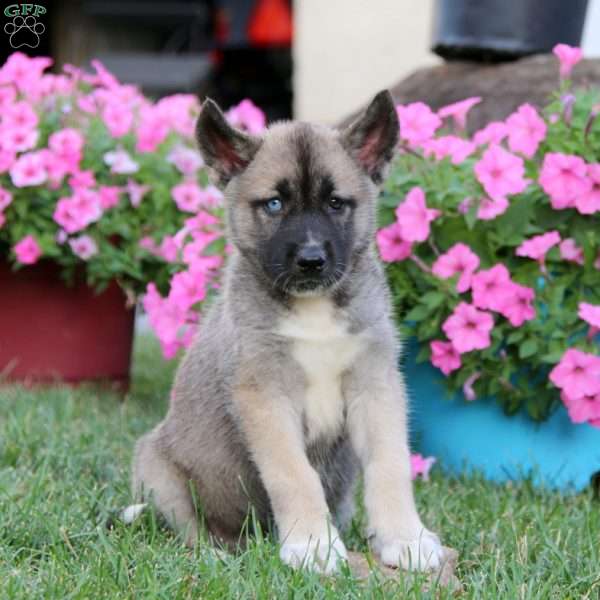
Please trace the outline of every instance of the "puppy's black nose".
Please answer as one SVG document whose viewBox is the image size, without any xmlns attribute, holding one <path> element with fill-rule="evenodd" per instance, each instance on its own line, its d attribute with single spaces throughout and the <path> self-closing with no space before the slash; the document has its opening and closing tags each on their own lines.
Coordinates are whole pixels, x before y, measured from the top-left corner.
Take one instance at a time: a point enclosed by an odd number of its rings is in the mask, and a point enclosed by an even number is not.
<svg viewBox="0 0 600 600">
<path fill-rule="evenodd" d="M 296 263 L 300 270 L 305 273 L 322 271 L 325 266 L 327 259 L 325 249 L 322 247 L 314 245 L 310 245 L 305 247 L 300 248 L 296 257 Z"/>
</svg>

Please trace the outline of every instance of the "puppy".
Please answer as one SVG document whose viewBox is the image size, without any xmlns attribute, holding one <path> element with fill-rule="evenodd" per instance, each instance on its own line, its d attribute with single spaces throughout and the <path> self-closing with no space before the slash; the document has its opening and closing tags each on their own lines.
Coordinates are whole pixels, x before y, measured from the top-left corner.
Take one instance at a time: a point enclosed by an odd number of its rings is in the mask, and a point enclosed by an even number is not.
<svg viewBox="0 0 600 600">
<path fill-rule="evenodd" d="M 139 500 L 150 499 L 169 523 L 193 546 L 200 528 L 195 502 L 200 506 L 204 526 L 212 538 L 224 544 L 236 544 L 251 507 L 262 526 L 275 525 L 281 546 L 280 557 L 285 563 L 330 574 L 347 555 L 338 530 L 351 520 L 357 476 L 362 469 L 369 531 L 373 549 L 386 565 L 417 569 L 437 568 L 443 555 L 439 539 L 422 525 L 413 499 L 406 425 L 406 393 L 397 367 L 399 347 L 386 280 L 374 248 L 378 188 L 397 143 L 399 126 L 392 98 L 386 90 L 378 94 L 361 117 L 344 131 L 298 122 L 274 123 L 262 136 L 249 135 L 231 127 L 215 103 L 206 100 L 197 124 L 197 140 L 206 163 L 216 171 L 224 187 L 229 239 L 235 250 L 228 261 L 221 293 L 206 315 L 197 338 L 178 369 L 167 417 L 137 443 L 133 467 L 133 492 Z"/>
</svg>

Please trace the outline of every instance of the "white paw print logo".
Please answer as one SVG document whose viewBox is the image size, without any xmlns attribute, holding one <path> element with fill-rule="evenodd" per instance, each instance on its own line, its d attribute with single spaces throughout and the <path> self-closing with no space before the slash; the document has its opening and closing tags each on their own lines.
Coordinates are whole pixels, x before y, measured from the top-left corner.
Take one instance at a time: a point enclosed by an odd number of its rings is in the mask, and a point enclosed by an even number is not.
<svg viewBox="0 0 600 600">
<path fill-rule="evenodd" d="M 44 33 L 45 29 L 44 24 L 38 21 L 32 14 L 25 17 L 18 15 L 16 15 L 11 22 L 5 23 L 4 30 L 9 36 L 9 43 L 12 48 L 17 49 L 25 46 L 31 48 L 37 48 L 40 42 L 40 35 Z"/>
</svg>

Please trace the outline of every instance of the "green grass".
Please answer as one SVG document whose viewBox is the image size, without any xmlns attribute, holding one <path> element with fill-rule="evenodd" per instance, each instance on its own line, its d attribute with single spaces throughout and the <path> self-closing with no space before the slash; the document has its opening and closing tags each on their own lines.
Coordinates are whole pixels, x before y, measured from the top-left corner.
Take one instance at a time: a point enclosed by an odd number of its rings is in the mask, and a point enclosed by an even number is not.
<svg viewBox="0 0 600 600">
<path fill-rule="evenodd" d="M 124 403 L 110 393 L 88 388 L 77 390 L 58 388 L 32 391 L 20 388 L 0 388 L 0 598 L 50 599 L 189 598 L 450 598 L 449 591 L 437 589 L 425 591 L 422 577 L 410 576 L 387 582 L 375 577 L 365 583 L 355 582 L 347 571 L 328 581 L 310 573 L 291 571 L 278 561 L 276 543 L 270 538 L 255 539 L 244 554 L 220 559 L 206 545 L 192 551 L 187 549 L 149 513 L 130 528 L 119 524 L 111 531 L 102 525 L 110 511 L 129 504 L 129 464 L 134 440 L 159 420 L 164 413 L 173 367 L 162 363 L 155 345 L 146 339 L 136 346 L 134 385 Z M 567 496 L 535 489 L 528 483 L 494 486 L 477 477 L 450 479 L 436 473 L 429 483 L 417 483 L 417 498 L 425 521 L 461 554 L 458 575 L 464 587 L 463 598 L 552 598 L 559 599 L 600 598 L 600 504 L 588 493 Z M 346 539 L 354 550 L 367 548 L 357 525 Z"/>
</svg>

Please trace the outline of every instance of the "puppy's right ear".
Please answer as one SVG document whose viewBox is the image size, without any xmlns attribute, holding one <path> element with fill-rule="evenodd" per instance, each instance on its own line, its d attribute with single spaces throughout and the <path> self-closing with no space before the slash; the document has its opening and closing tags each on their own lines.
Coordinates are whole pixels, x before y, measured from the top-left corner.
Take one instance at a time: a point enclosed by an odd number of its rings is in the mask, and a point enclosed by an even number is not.
<svg viewBox="0 0 600 600">
<path fill-rule="evenodd" d="M 244 170 L 254 157 L 260 146 L 261 142 L 260 138 L 246 134 L 230 125 L 216 103 L 210 99 L 206 99 L 202 106 L 201 112 L 196 125 L 196 137 L 199 149 L 207 165 L 215 170 L 218 175 L 222 184 L 226 184 L 231 178 Z"/>
</svg>

